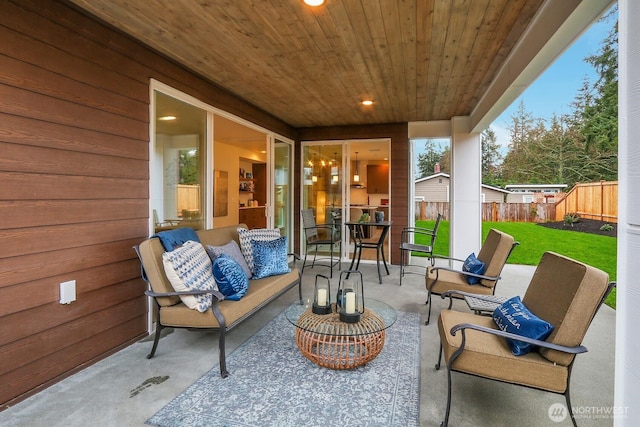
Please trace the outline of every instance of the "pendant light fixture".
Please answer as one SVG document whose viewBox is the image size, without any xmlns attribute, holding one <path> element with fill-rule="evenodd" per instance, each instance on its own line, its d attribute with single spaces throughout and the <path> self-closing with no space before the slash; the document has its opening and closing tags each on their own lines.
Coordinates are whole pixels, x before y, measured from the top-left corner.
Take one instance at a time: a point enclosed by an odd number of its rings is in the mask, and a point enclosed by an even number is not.
<svg viewBox="0 0 640 427">
<path fill-rule="evenodd" d="M 358 170 L 358 153 L 356 150 L 355 155 L 356 153 L 355 168 L 355 172 L 353 177 L 353 181 L 355 182 L 359 182 L 360 180 L 360 178 Z"/>
<path fill-rule="evenodd" d="M 331 166 L 332 183 L 336 184 L 338 181 L 338 175 L 337 156 L 337 152 L 334 152 L 334 159 L 332 167 Z"/>
</svg>

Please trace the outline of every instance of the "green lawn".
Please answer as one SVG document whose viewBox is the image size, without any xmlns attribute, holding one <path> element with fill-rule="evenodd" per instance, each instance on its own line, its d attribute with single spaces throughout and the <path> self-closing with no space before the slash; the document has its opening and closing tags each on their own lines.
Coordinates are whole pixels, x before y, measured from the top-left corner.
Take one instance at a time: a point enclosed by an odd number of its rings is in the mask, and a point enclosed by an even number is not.
<svg viewBox="0 0 640 427">
<path fill-rule="evenodd" d="M 499 222 L 483 222 L 483 241 L 491 227 L 513 236 L 520 244 L 513 251 L 508 261 L 511 264 L 536 265 L 545 251 L 552 251 L 583 262 L 600 269 L 609 274 L 611 280 L 616 280 L 617 239 L 613 237 L 570 231 L 550 229 L 533 223 Z M 441 221 L 438 232 L 434 252 L 438 254 L 449 255 L 449 221 Z M 435 221 L 416 221 L 416 226 L 429 228 L 433 228 Z M 615 289 L 607 299 L 605 303 L 615 309 Z"/>
</svg>

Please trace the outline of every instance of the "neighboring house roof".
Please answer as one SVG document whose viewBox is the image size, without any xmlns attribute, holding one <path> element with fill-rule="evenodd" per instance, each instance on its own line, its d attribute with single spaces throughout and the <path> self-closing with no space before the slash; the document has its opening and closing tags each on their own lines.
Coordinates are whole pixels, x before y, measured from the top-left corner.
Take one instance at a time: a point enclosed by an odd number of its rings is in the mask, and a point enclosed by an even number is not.
<svg viewBox="0 0 640 427">
<path fill-rule="evenodd" d="M 415 180 L 414 184 L 415 184 L 437 178 L 443 177 L 449 179 L 450 179 L 450 175 L 446 173 L 441 172 L 426 177 L 420 178 Z M 487 189 L 496 191 L 501 192 L 506 194 L 510 194 L 511 192 L 507 190 L 498 187 L 492 186 L 486 184 L 482 184 L 482 187 Z"/>
<path fill-rule="evenodd" d="M 504 186 L 507 189 L 516 189 L 525 190 L 530 189 L 530 191 L 534 191 L 538 189 L 563 189 L 567 187 L 567 184 L 509 184 Z"/>
</svg>

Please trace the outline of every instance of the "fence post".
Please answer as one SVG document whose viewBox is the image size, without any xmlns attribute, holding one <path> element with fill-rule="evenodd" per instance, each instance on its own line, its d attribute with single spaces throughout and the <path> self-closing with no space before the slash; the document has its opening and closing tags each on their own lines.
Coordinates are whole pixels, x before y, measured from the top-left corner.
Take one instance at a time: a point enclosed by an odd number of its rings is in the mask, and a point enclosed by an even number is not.
<svg viewBox="0 0 640 427">
<path fill-rule="evenodd" d="M 420 220 L 426 220 L 426 203 L 425 201 L 421 201 L 420 204 Z"/>
</svg>

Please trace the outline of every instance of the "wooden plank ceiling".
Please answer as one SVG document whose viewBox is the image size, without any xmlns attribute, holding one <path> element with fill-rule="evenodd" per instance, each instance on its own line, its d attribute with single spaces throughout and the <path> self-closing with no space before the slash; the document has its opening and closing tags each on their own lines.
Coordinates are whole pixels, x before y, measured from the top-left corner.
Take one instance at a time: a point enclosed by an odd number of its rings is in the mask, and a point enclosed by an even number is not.
<svg viewBox="0 0 640 427">
<path fill-rule="evenodd" d="M 319 8 L 307 7 L 302 0 L 149 0 L 132 2 L 128 0 L 71 0 L 76 5 L 249 102 L 296 127 L 386 123 L 448 119 L 453 116 L 468 116 L 544 1 L 538 0 L 329 0 Z M 365 99 L 373 99 L 374 105 L 366 108 L 358 103 Z"/>
</svg>

